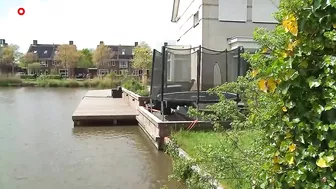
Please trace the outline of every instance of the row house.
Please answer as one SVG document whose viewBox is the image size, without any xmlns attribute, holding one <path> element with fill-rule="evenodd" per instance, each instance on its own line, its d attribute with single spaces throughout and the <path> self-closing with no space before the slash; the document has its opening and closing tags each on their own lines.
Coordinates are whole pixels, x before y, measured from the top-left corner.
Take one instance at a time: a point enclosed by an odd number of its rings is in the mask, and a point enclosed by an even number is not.
<svg viewBox="0 0 336 189">
<path fill-rule="evenodd" d="M 33 42 L 30 46 L 27 52 L 27 53 L 31 53 L 35 54 L 37 58 L 37 62 L 39 62 L 41 67 L 41 72 L 44 73 L 50 73 L 52 69 L 57 67 L 58 63 L 54 59 L 54 57 L 57 52 L 58 44 L 38 44 L 38 42 L 37 40 L 33 40 Z M 59 69 L 59 72 L 63 75 L 67 75 L 67 70 L 65 69 Z M 70 42 L 68 43 L 73 45 L 73 41 L 68 41 Z"/>
<path fill-rule="evenodd" d="M 110 60 L 108 60 L 106 64 L 98 66 L 98 75 L 101 76 L 110 73 L 114 73 L 118 75 L 124 74 L 139 75 L 139 71 L 132 68 L 132 61 L 134 53 L 134 49 L 137 45 L 138 47 L 138 42 L 134 42 L 134 46 L 128 45 L 106 45 L 111 51 L 112 56 Z M 105 43 L 102 41 L 100 41 L 100 45 Z"/>
</svg>

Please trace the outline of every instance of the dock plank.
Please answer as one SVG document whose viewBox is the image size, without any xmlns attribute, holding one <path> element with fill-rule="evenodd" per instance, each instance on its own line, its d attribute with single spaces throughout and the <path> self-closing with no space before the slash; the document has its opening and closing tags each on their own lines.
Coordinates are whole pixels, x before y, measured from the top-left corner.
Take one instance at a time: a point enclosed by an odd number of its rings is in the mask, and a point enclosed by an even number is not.
<svg viewBox="0 0 336 189">
<path fill-rule="evenodd" d="M 107 94 L 107 90 L 92 90 L 85 95 L 80 103 L 77 107 L 72 116 L 72 120 L 75 122 L 75 126 L 78 121 L 80 122 L 91 121 L 102 121 L 125 120 L 136 120 L 136 117 L 138 114 L 137 110 L 129 105 L 124 99 L 120 98 L 113 98 L 106 96 Z"/>
<path fill-rule="evenodd" d="M 111 97 L 111 89 L 106 89 L 102 90 L 89 90 L 85 95 L 85 97 Z"/>
</svg>

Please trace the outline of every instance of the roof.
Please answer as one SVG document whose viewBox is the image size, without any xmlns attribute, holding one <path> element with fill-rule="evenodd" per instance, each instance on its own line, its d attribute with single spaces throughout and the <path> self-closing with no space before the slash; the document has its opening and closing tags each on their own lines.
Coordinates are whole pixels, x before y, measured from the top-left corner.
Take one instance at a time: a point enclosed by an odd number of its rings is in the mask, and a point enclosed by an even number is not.
<svg viewBox="0 0 336 189">
<path fill-rule="evenodd" d="M 38 44 L 36 45 L 30 45 L 29 50 L 28 48 L 28 53 L 30 52 L 36 54 L 37 54 L 38 58 L 41 59 L 53 59 L 54 55 L 56 50 L 59 45 L 57 44 Z"/>
</svg>

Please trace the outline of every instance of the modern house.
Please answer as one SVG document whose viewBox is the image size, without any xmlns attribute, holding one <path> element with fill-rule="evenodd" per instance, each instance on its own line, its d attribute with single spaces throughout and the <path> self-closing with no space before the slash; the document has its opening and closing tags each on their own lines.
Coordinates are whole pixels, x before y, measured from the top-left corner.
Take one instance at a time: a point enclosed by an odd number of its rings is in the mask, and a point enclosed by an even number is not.
<svg viewBox="0 0 336 189">
<path fill-rule="evenodd" d="M 138 42 L 135 42 L 134 46 L 128 45 L 106 45 L 107 47 L 111 49 L 111 54 L 113 54 L 113 57 L 103 65 L 99 65 L 98 68 L 98 75 L 104 75 L 108 73 L 115 73 L 119 75 L 126 73 L 134 75 L 139 75 L 139 71 L 132 68 L 131 64 L 133 57 L 134 53 L 134 49 L 137 45 L 138 47 Z M 100 45 L 105 43 L 102 41 L 100 41 Z"/>
<path fill-rule="evenodd" d="M 203 47 L 217 51 L 232 50 L 242 47 L 246 50 L 258 49 L 258 44 L 253 41 L 253 33 L 256 27 L 263 27 L 269 29 L 274 28 L 277 22 L 272 15 L 277 10 L 280 0 L 174 0 L 171 21 L 178 26 L 176 43 L 182 48 L 196 47 L 200 45 Z M 206 57 L 202 52 L 201 65 L 201 89 L 208 89 L 216 83 L 222 83 L 226 81 L 234 80 L 235 75 L 228 76 L 226 75 L 230 71 L 227 66 L 220 65 L 213 59 L 209 56 Z M 192 78 L 195 79 L 196 75 L 194 73 L 196 69 L 196 60 L 195 55 L 190 57 L 191 61 Z M 232 72 L 237 72 L 237 70 L 232 70 Z"/>
</svg>

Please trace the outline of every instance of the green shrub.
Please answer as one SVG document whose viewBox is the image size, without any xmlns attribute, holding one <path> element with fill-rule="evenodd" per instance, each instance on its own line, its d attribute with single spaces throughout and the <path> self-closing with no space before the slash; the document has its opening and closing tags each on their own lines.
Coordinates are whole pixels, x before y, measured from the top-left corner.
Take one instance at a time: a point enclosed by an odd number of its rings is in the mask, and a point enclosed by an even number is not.
<svg viewBox="0 0 336 189">
<path fill-rule="evenodd" d="M 62 79 L 61 76 L 62 75 L 42 75 L 38 77 L 41 79 Z"/>
<path fill-rule="evenodd" d="M 0 76 L 0 86 L 6 86 L 17 85 L 22 83 L 22 79 L 21 81 L 20 77 L 12 76 Z"/>
<path fill-rule="evenodd" d="M 148 93 L 147 88 L 147 87 L 142 85 L 139 80 L 132 78 L 128 78 L 124 80 L 123 79 L 122 86 L 123 87 L 131 91 L 136 93 L 140 92 L 142 94 L 146 94 Z M 146 95 L 141 95 L 144 96 Z"/>
<path fill-rule="evenodd" d="M 267 159 L 261 166 L 263 170 L 255 178 L 256 187 L 261 188 L 319 188 L 330 189 L 336 187 L 336 118 L 336 89 L 335 85 L 336 59 L 335 55 L 336 49 L 336 19 L 335 15 L 336 9 L 336 1 L 318 0 L 309 1 L 297 0 L 282 0 L 277 17 L 280 23 L 274 30 L 270 31 L 259 29 L 255 32 L 255 39 L 262 47 L 260 51 L 250 57 L 250 62 L 254 72 L 254 76 L 258 83 L 259 90 L 266 95 L 277 95 L 279 103 L 278 111 L 269 113 L 268 124 L 264 126 L 268 145 L 263 149 L 263 157 Z"/>
<path fill-rule="evenodd" d="M 80 86 L 79 81 L 71 79 L 72 80 L 68 80 L 64 81 L 69 84 L 67 85 L 72 88 L 79 87 Z"/>
<path fill-rule="evenodd" d="M 57 80 L 48 80 L 47 83 L 47 87 L 60 87 L 61 85 L 61 81 Z"/>
<path fill-rule="evenodd" d="M 34 75 L 29 75 L 31 74 L 27 75 L 29 74 L 25 75 L 20 75 L 20 78 L 23 79 L 35 79 Z"/>
</svg>

